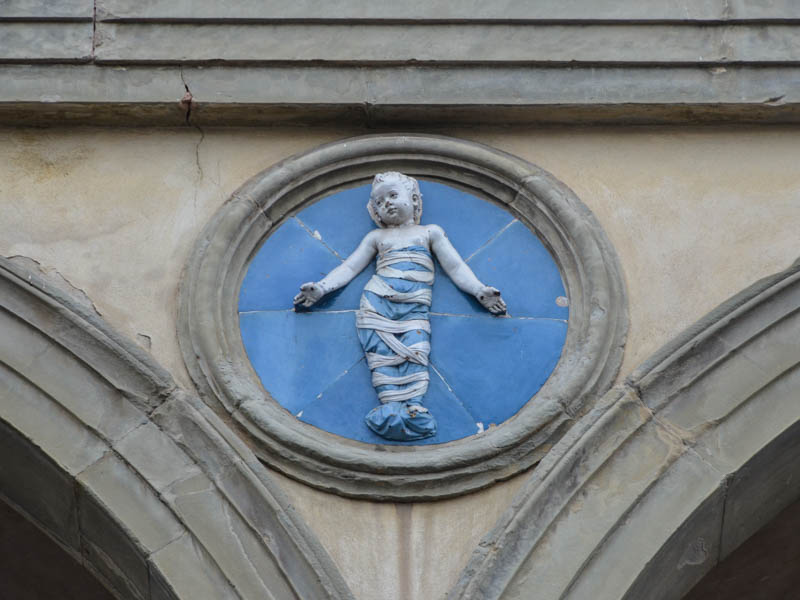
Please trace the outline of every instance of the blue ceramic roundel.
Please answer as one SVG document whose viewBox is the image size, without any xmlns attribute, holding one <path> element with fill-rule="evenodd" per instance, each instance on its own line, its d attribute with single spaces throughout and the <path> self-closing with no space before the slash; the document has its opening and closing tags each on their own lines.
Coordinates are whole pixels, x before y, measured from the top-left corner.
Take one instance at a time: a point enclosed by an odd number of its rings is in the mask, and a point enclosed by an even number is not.
<svg viewBox="0 0 800 600">
<path fill-rule="evenodd" d="M 301 283 L 320 280 L 353 251 L 367 232 L 375 227 L 365 209 L 371 186 L 366 185 L 330 195 L 284 222 L 264 243 L 252 260 L 240 289 L 239 313 L 243 344 L 255 370 L 272 397 L 300 420 L 340 436 L 375 444 L 438 444 L 470 436 L 510 418 L 539 390 L 558 362 L 566 338 L 568 309 L 563 306 L 564 287 L 556 264 L 541 242 L 526 226 L 500 207 L 439 183 L 419 181 L 423 197 L 422 224 L 439 224 L 481 282 L 499 288 L 508 306 L 508 317 L 492 317 L 475 299 L 458 290 L 437 264 L 430 318 L 431 329 L 430 382 L 424 402 L 439 423 L 436 436 L 414 442 L 389 442 L 370 431 L 363 418 L 379 402 L 356 334 L 355 315 L 364 286 L 375 271 L 374 262 L 344 288 L 325 297 L 309 311 L 294 311 L 292 301 Z"/>
</svg>

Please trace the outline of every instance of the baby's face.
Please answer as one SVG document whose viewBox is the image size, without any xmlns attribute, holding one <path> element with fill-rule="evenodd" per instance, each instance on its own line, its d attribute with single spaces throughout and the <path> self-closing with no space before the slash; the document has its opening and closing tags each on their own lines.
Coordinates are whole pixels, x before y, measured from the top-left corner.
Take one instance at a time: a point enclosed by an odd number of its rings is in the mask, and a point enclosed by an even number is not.
<svg viewBox="0 0 800 600">
<path fill-rule="evenodd" d="M 374 209 L 378 216 L 386 225 L 391 226 L 409 225 L 414 223 L 414 206 L 412 193 L 399 182 L 386 182 L 380 184 L 372 193 Z"/>
</svg>

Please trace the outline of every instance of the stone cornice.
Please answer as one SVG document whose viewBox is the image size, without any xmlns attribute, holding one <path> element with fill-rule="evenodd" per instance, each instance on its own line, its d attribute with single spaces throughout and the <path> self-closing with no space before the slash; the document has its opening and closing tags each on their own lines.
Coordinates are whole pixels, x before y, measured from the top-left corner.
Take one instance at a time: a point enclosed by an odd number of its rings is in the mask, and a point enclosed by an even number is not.
<svg viewBox="0 0 800 600">
<path fill-rule="evenodd" d="M 55 2 L 15 0 L 4 4 L 0 18 L 0 124 L 199 125 L 260 125 L 287 122 L 343 122 L 358 126 L 456 124 L 652 124 L 733 122 L 788 123 L 800 120 L 800 10 L 797 3 L 708 0 L 690 3 L 549 2 L 453 3 L 340 2 L 334 9 L 311 2 L 165 2 L 62 0 Z"/>
</svg>

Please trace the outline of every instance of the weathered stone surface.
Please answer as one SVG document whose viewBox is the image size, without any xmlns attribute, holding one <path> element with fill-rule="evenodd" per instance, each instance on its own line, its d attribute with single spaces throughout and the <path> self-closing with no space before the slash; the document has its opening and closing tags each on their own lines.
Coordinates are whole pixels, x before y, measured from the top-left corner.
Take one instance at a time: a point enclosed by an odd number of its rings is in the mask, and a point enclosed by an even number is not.
<svg viewBox="0 0 800 600">
<path fill-rule="evenodd" d="M 136 428 L 118 442 L 114 446 L 121 456 L 142 474 L 157 491 L 161 492 L 168 486 L 179 480 L 186 479 L 199 474 L 200 470 L 194 462 L 167 436 L 151 421 Z"/>
<path fill-rule="evenodd" d="M 772 449 L 756 456 L 745 464 L 730 481 L 725 511 L 726 516 L 722 536 L 721 560 L 727 556 L 752 535 L 777 515 L 787 506 L 800 497 L 800 485 L 796 472 L 800 454 L 800 426 L 796 419 L 793 425 L 784 430 L 772 444 Z M 796 393 L 798 381 L 796 377 L 792 388 L 787 387 L 781 392 L 790 398 Z M 765 403 L 757 415 L 771 409 L 770 404 Z M 783 411 L 786 422 L 792 417 Z M 731 432 L 728 439 L 734 439 L 735 432 Z M 794 404 L 798 403 L 795 395 Z"/>
<path fill-rule="evenodd" d="M 60 0 L 56 2 L 49 0 L 5 0 L 0 10 L 0 21 L 7 19 L 57 19 L 92 20 L 94 8 L 92 0 Z"/>
<path fill-rule="evenodd" d="M 213 479 L 214 485 L 203 475 L 179 481 L 164 491 L 164 495 L 189 524 L 198 511 L 195 500 L 206 506 L 218 506 L 213 514 L 228 515 L 220 524 L 198 522 L 197 529 L 206 531 L 205 540 L 208 550 L 217 549 L 226 554 L 225 546 L 231 543 L 245 554 L 240 559 L 242 569 L 254 565 L 263 583 L 271 589 L 283 589 L 286 595 L 312 599 L 329 594 L 334 597 L 350 597 L 347 588 L 329 557 L 316 549 L 313 535 L 298 517 L 289 500 L 271 480 L 265 469 L 243 442 L 220 422 L 210 409 L 195 398 L 181 396 L 162 405 L 153 418 Z M 307 577 L 309 567 L 317 572 L 314 580 Z M 271 557 L 264 553 L 266 548 L 272 553 Z M 222 531 L 215 531 L 214 527 L 223 527 Z M 236 566 L 228 563 L 228 569 Z"/>
<path fill-rule="evenodd" d="M 651 408 L 658 409 L 670 402 L 665 414 L 675 414 L 675 424 L 688 429 L 697 425 L 696 420 L 721 418 L 720 410 L 730 409 L 754 392 L 753 386 L 763 385 L 764 376 L 777 377 L 800 360 L 800 351 L 790 341 L 800 319 L 791 312 L 799 301 L 793 278 L 782 275 L 766 278 L 725 302 L 704 319 L 704 324 L 718 320 L 704 331 L 698 329 L 691 353 L 680 353 L 680 344 L 687 342 L 687 336 L 680 336 L 637 368 L 629 378 L 644 394 L 644 399 Z M 757 306 L 761 318 L 756 321 L 744 317 Z M 699 416 L 690 413 L 685 416 L 686 422 L 681 422 L 680 412 L 699 410 Z"/>
<path fill-rule="evenodd" d="M 379 503 L 345 498 L 315 490 L 275 472 L 270 472 L 271 477 L 276 478 L 291 500 L 292 508 L 302 515 L 306 522 L 313 525 L 314 532 L 335 562 L 357 598 L 379 598 L 383 600 L 424 600 L 444 598 L 457 579 L 483 535 L 503 513 L 526 478 L 522 475 L 472 494 L 442 501 L 421 503 Z"/>
<path fill-rule="evenodd" d="M 60 62 L 86 62 L 91 60 L 93 27 L 92 23 L 4 23 L 0 21 L 0 62 L 39 62 L 43 61 Z"/>
<path fill-rule="evenodd" d="M 554 550 L 548 525 L 565 511 L 569 514 L 580 510 L 588 495 L 581 488 L 581 482 L 595 475 L 602 478 L 603 466 L 627 439 L 637 439 L 637 432 L 648 423 L 649 415 L 633 394 L 621 389 L 613 389 L 601 400 L 599 405 L 584 418 L 577 422 L 545 457 L 519 491 L 512 504 L 474 552 L 473 557 L 460 579 L 450 592 L 448 598 L 498 597 L 513 580 L 517 587 L 527 587 L 529 577 L 536 577 L 536 586 L 553 594 L 564 589 L 569 582 L 564 571 L 552 567 L 552 561 L 571 559 Z M 519 573 L 519 564 L 529 553 L 535 539 L 535 547 L 541 546 L 541 557 L 533 563 L 534 572 Z M 669 463 L 673 460 L 674 442 L 670 440 L 650 456 L 651 460 Z M 589 538 L 600 534 L 601 522 L 582 525 L 576 517 L 572 527 L 584 527 L 580 535 Z M 564 535 L 555 543 L 572 545 L 572 553 L 580 553 L 579 540 Z M 585 438 L 597 442 L 591 453 L 584 453 L 580 444 Z M 503 539 L 504 553 L 497 552 L 497 539 Z M 515 517 L 519 512 L 531 516 L 528 522 Z M 624 492 L 636 498 L 637 491 L 632 487 Z M 614 516 L 610 510 L 603 518 L 614 522 Z M 613 500 L 613 491 L 609 490 L 610 497 L 603 500 Z M 647 483 L 639 480 L 638 489 Z M 571 511 L 567 510 L 570 505 L 576 507 Z M 592 490 L 601 488 L 592 485 Z"/>
<path fill-rule="evenodd" d="M 789 0 L 770 2 L 704 0 L 687 6 L 677 1 L 622 5 L 610 1 L 465 3 L 455 5 L 349 1 L 332 8 L 304 1 L 292 3 L 243 1 L 231 6 L 211 2 L 105 0 L 92 5 L 74 0 L 46 4 L 37 0 L 15 0 L 4 3 L 0 21 L 0 62 L 25 62 L 23 71 L 0 70 L 0 122 L 127 124 L 183 124 L 190 106 L 177 103 L 187 90 L 179 75 L 165 85 L 160 64 L 174 63 L 194 72 L 198 64 L 212 68 L 215 75 L 195 74 L 189 85 L 194 122 L 204 124 L 270 124 L 280 121 L 386 123 L 495 123 L 522 122 L 645 123 L 741 121 L 798 122 L 798 8 Z M 128 65 L 128 72 L 94 67 L 116 63 Z M 70 70 L 69 62 L 89 62 L 84 71 Z M 784 66 L 774 73 L 769 64 Z"/>
<path fill-rule="evenodd" d="M 187 533 L 150 556 L 152 563 L 169 583 L 170 590 L 160 581 L 153 590 L 156 598 L 211 598 L 223 600 L 242 598 L 229 585 L 222 574 L 200 545 Z"/>
<path fill-rule="evenodd" d="M 514 575 L 503 594 L 524 596 L 527 590 L 538 589 L 544 597 L 555 598 L 567 593 L 575 585 L 573 578 L 582 565 L 588 564 L 597 547 L 603 544 L 609 529 L 613 529 L 625 517 L 628 510 L 657 478 L 659 472 L 669 467 L 680 451 L 677 441 L 659 435 L 652 424 L 644 427 L 639 435 L 635 435 L 615 453 L 613 459 L 604 464 L 579 490 L 563 490 L 564 495 L 571 493 L 572 497 L 563 505 L 563 516 L 556 517 L 558 536 L 552 528 L 544 531 L 535 551 L 527 557 L 523 565 Z M 604 590 L 595 589 L 596 598 L 614 598 L 619 596 Z M 579 591 L 574 597 L 582 598 Z M 607 585 L 616 585 L 610 580 Z"/>
<path fill-rule="evenodd" d="M 800 371 L 793 369 L 764 385 L 764 373 L 756 381 L 762 382 L 760 387 L 754 383 L 753 373 L 746 383 L 742 380 L 741 385 L 744 394 L 733 394 L 728 386 L 721 386 L 719 391 L 701 386 L 705 394 L 694 394 L 692 390 L 685 395 L 694 402 L 682 402 L 684 395 L 680 396 L 670 405 L 658 413 L 659 420 L 672 427 L 688 440 L 698 444 L 697 451 L 723 472 L 732 472 L 741 468 L 743 464 L 773 440 L 777 434 L 793 424 L 800 416 L 800 408 L 792 392 L 800 380 Z"/>
<path fill-rule="evenodd" d="M 797 328 L 800 317 L 794 310 L 800 303 L 800 296 L 790 281 L 784 283 L 783 289 L 779 292 L 769 296 L 760 302 L 760 309 L 764 314 L 764 322 L 769 323 L 762 332 L 753 331 L 754 324 L 746 319 L 733 319 L 718 337 L 730 348 L 741 352 L 765 374 L 777 378 L 800 361 L 800 346 L 792 333 Z"/>
<path fill-rule="evenodd" d="M 107 328 L 94 307 L 83 294 L 77 296 L 65 288 L 63 279 L 32 268 L 23 261 L 3 261 L 0 278 L 4 307 L 19 318 L 17 325 L 27 322 L 29 326 L 25 334 L 36 345 L 49 338 L 41 355 L 27 353 L 24 346 L 17 352 L 9 352 L 5 361 L 16 368 L 33 370 L 41 381 L 41 387 L 55 398 L 61 397 L 70 410 L 109 439 L 115 439 L 143 421 L 144 414 L 162 402 L 164 396 L 174 385 L 166 372 L 141 349 Z M 50 358 L 53 368 L 44 368 Z M 86 365 L 93 365 L 95 369 L 87 370 Z M 111 401 L 105 402 L 105 396 L 111 396 Z"/>
<path fill-rule="evenodd" d="M 547 0 L 536 2 L 505 0 L 488 3 L 480 0 L 463 0 L 457 3 L 436 2 L 422 3 L 398 3 L 391 0 L 377 0 L 370 2 L 348 0 L 331 5 L 318 3 L 314 0 L 299 0 L 290 4 L 277 0 L 241 0 L 230 6 L 223 6 L 213 0 L 188 1 L 152 0 L 143 4 L 126 0 L 101 0 L 97 3 L 103 19 L 177 19 L 190 17 L 198 19 L 302 19 L 357 20 L 361 19 L 382 20 L 454 20 L 458 22 L 474 20 L 610 20 L 634 21 L 669 20 L 673 21 L 759 19 L 800 19 L 800 10 L 792 0 L 778 0 L 770 2 L 753 2 L 746 0 L 697 0 L 688 4 L 675 0 L 649 0 L 632 4 L 622 4 L 613 0 L 564 2 L 560 0 Z"/>
<path fill-rule="evenodd" d="M 302 62 L 406 63 L 410 61 L 475 64 L 520 62 L 570 64 L 661 63 L 792 62 L 798 58 L 790 50 L 800 42 L 800 27 L 781 25 L 676 26 L 672 25 L 544 25 L 468 24 L 455 25 L 371 24 L 367 25 L 299 24 L 265 25 L 121 24 L 100 22 L 97 27 L 96 59 L 98 63 L 197 62 L 211 61 Z"/>
<path fill-rule="evenodd" d="M 94 429 L 105 439 L 115 440 L 141 423 L 145 415 L 129 402 L 121 393 L 95 374 L 86 372 L 85 366 L 76 361 L 76 357 L 63 348 L 55 345 L 46 337 L 34 331 L 15 320 L 4 320 L 5 335 L 0 343 L 0 351 L 8 356 L 7 363 L 18 372 L 36 380 L 41 396 L 48 395 L 59 400 L 74 416 L 61 418 L 80 422 Z"/>
<path fill-rule="evenodd" d="M 2 82 L 0 102 L 33 102 L 46 104 L 65 103 L 94 103 L 117 102 L 144 104 L 156 102 L 167 103 L 185 119 L 185 110 L 180 110 L 177 104 L 185 92 L 180 76 L 180 69 L 176 67 L 132 68 L 102 68 L 92 65 L 1 65 L 0 78 Z"/>
<path fill-rule="evenodd" d="M 568 69 L 519 66 L 468 66 L 455 68 L 421 65 L 392 67 L 372 66 L 345 67 L 235 66 L 182 67 L 174 66 L 129 65 L 124 68 L 90 65 L 0 65 L 0 116 L 5 123 L 44 122 L 57 117 L 60 123 L 67 121 L 112 124 L 185 124 L 186 110 L 179 105 L 187 84 L 193 96 L 193 122 L 201 124 L 252 124 L 281 122 L 330 122 L 339 117 L 352 125 L 406 124 L 479 123 L 599 123 L 798 122 L 800 99 L 800 71 L 795 67 L 754 67 L 727 65 L 709 69 L 705 67 L 572 68 Z"/>
<path fill-rule="evenodd" d="M 179 482 L 165 492 L 177 512 L 199 541 L 216 559 L 221 570 L 243 596 L 249 598 L 257 598 L 271 595 L 282 598 L 300 598 L 293 590 L 268 550 L 260 543 L 256 533 L 243 522 L 240 516 L 209 480 L 201 475 L 188 480 Z M 207 515 L 216 515 L 212 520 Z"/>
<path fill-rule="evenodd" d="M 0 418 L 20 431 L 26 431 L 31 439 L 57 464 L 68 473 L 74 476 L 102 457 L 109 448 L 106 443 L 87 429 L 85 425 L 43 393 L 39 389 L 0 363 L 0 397 L 4 398 L 0 406 Z"/>
<path fill-rule="evenodd" d="M 649 563 L 642 567 L 642 563 L 638 564 L 640 570 L 635 582 L 618 596 L 626 600 L 680 598 L 708 571 L 710 565 L 718 562 L 720 553 L 720 531 L 723 517 L 726 488 L 724 483 L 705 499 L 700 500 L 700 507 L 673 530 L 675 522 L 662 518 L 662 514 L 649 515 L 653 521 L 645 523 L 640 529 L 632 527 L 623 536 L 638 549 L 648 543 L 651 549 L 661 543 L 656 555 L 649 555 Z M 670 506 L 665 507 L 665 514 L 680 519 L 686 516 L 679 512 L 684 508 L 678 504 L 680 500 L 687 500 L 687 496 L 692 496 L 690 500 L 697 501 L 708 488 L 701 485 L 711 483 L 712 477 L 706 477 L 701 483 L 699 490 L 686 489 L 684 481 L 679 482 L 675 488 L 664 488 L 655 492 L 663 496 L 662 501 Z M 619 546 L 611 545 L 606 549 L 604 558 L 614 551 L 619 551 Z M 696 474 L 701 474 L 703 468 L 695 462 Z M 696 456 L 686 455 L 687 459 L 697 461 Z M 677 483 L 673 474 L 673 483 Z"/>
<path fill-rule="evenodd" d="M 568 586 L 567 598 L 576 599 L 587 598 L 587 593 L 599 599 L 634 598 L 681 598 L 715 561 L 719 551 L 719 532 L 722 519 L 724 494 L 719 491 L 719 474 L 695 455 L 687 451 L 664 471 L 653 470 L 654 484 L 638 500 L 634 500 L 609 537 L 596 546 L 587 564 L 580 567 L 576 563 L 565 571 L 580 574 Z M 607 487 L 611 496 L 625 496 L 629 488 L 638 486 L 638 477 L 624 477 Z M 693 515 L 698 505 L 705 507 L 694 529 L 684 523 Z M 649 456 L 649 451 L 631 453 L 630 459 L 641 465 Z M 587 490 L 591 496 L 606 496 L 592 483 Z M 641 577 L 643 581 L 642 592 L 635 591 L 634 582 Z M 649 442 L 666 437 L 664 433 L 656 432 Z M 658 561 L 652 560 L 657 554 L 661 555 Z M 643 573 L 651 565 L 651 573 Z M 616 466 L 611 468 L 619 474 Z"/>
<path fill-rule="evenodd" d="M 113 515 L 147 552 L 153 552 L 165 546 L 183 533 L 184 529 L 178 520 L 161 501 L 154 490 L 143 480 L 124 462 L 111 453 L 79 475 L 77 481 L 104 511 Z M 99 525 L 90 521 L 84 524 L 85 534 L 93 538 L 102 540 L 105 530 L 101 527 L 96 532 L 92 528 Z M 107 554 L 113 544 L 106 547 Z"/>
<path fill-rule="evenodd" d="M 108 506 L 92 494 L 80 490 L 78 511 L 81 534 L 81 549 L 84 559 L 106 583 L 122 597 L 148 598 L 148 569 L 146 558 L 148 551 L 135 543 L 127 531 L 125 524 L 120 522 L 109 513 Z M 135 489 L 132 495 L 136 495 Z"/>
<path fill-rule="evenodd" d="M 174 589 L 168 584 L 158 568 L 152 562 L 148 560 L 148 564 L 150 576 L 149 585 L 150 600 L 177 600 L 178 597 Z"/>
</svg>

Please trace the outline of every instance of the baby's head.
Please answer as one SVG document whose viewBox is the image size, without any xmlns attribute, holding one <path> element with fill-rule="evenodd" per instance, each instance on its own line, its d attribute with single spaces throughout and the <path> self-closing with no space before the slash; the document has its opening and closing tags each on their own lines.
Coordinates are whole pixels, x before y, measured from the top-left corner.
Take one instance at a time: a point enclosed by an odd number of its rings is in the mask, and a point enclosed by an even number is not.
<svg viewBox="0 0 800 600">
<path fill-rule="evenodd" d="M 422 212 L 422 197 L 417 180 L 413 178 L 398 172 L 386 172 L 375 175 L 369 200 L 367 204 L 367 209 L 372 219 L 379 227 L 383 228 L 387 226 L 380 218 L 377 211 L 376 202 L 383 189 L 387 186 L 399 186 L 408 192 L 411 196 L 413 207 L 413 217 L 414 223 L 419 224 Z"/>
</svg>

